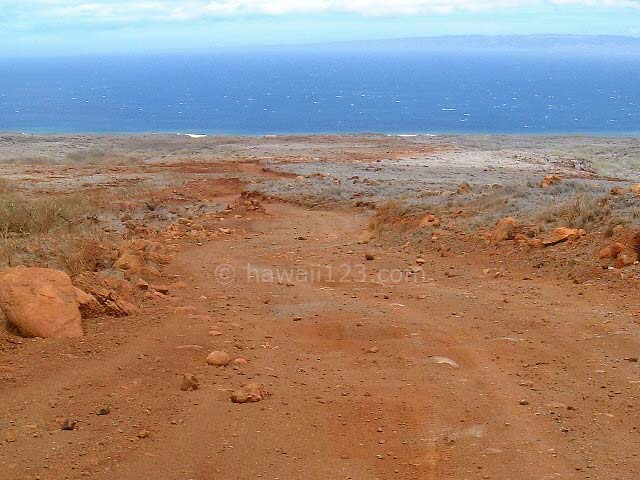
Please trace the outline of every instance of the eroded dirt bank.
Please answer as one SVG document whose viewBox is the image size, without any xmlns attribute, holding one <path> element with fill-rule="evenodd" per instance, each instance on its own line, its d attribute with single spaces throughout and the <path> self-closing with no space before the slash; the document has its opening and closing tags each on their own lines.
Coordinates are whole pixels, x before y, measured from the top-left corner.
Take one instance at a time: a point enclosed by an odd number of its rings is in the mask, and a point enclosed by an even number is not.
<svg viewBox="0 0 640 480">
<path fill-rule="evenodd" d="M 70 264 L 58 255 L 46 256 L 52 230 L 6 235 L 5 257 L 10 261 L 65 269 L 75 279 L 89 264 L 97 274 L 129 282 L 135 307 L 127 316 L 91 315 L 83 320 L 84 335 L 78 339 L 29 339 L 4 331 L 0 348 L 0 478 L 196 478 L 353 478 L 635 479 L 640 468 L 638 456 L 638 312 L 636 264 L 613 269 L 614 258 L 599 258 L 601 249 L 633 232 L 633 217 L 617 218 L 638 202 L 633 192 L 610 194 L 611 187 L 629 189 L 635 182 L 552 162 L 535 165 L 523 180 L 527 192 L 503 188 L 524 165 L 495 164 L 495 158 L 456 146 L 465 160 L 458 164 L 442 160 L 454 147 L 444 144 L 400 145 L 397 159 L 384 141 L 364 147 L 357 159 L 344 159 L 342 140 L 333 139 L 322 160 L 281 158 L 282 150 L 257 158 L 174 159 L 157 164 L 106 166 L 102 163 L 49 165 L 10 162 L 4 166 L 12 195 L 36 196 L 46 190 L 64 197 L 103 190 L 95 211 L 79 213 L 81 221 L 63 223 L 67 235 L 104 246 Z M 608 214 L 586 218 L 574 212 L 535 224 L 524 203 L 536 198 L 533 210 L 549 207 L 549 190 L 539 186 L 549 173 L 563 178 L 550 189 L 573 206 L 577 193 L 612 199 Z M 257 403 L 231 403 L 232 391 L 247 383 L 263 384 L 268 395 Z M 549 246 L 533 245 L 530 239 L 547 239 L 559 225 L 586 231 Z M 495 220 L 512 214 L 518 223 L 512 232 L 497 240 Z M 227 351 L 232 363 L 221 368 L 205 362 L 211 351 Z M 402 206 L 385 204 L 394 197 L 395 179 L 406 185 Z M 185 373 L 197 378 L 197 390 L 182 390 Z M 516 198 L 497 208 L 497 198 Z M 414 185 L 400 177 L 413 171 Z M 303 141 L 286 148 L 309 148 Z M 457 191 L 464 181 L 472 191 Z M 65 420 L 75 424 L 63 431 Z"/>
</svg>

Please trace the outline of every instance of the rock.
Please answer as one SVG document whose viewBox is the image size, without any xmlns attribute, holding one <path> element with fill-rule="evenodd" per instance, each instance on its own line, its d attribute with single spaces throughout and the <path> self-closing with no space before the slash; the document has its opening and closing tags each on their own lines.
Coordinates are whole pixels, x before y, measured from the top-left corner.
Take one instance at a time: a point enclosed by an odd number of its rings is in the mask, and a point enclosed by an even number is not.
<svg viewBox="0 0 640 480">
<path fill-rule="evenodd" d="M 206 361 L 209 365 L 220 366 L 225 366 L 229 364 L 231 360 L 229 354 L 223 351 L 213 351 L 207 357 Z"/>
<path fill-rule="evenodd" d="M 420 257 L 416 258 L 416 264 L 420 265 L 424 265 L 426 262 L 424 258 Z"/>
<path fill-rule="evenodd" d="M 368 254 L 365 254 L 365 258 L 367 261 L 371 261 L 375 258 L 373 254 L 370 253 L 366 253 Z"/>
<path fill-rule="evenodd" d="M 624 251 L 618 255 L 614 264 L 614 267 L 620 269 L 632 265 L 638 261 L 638 254 L 634 251 Z"/>
<path fill-rule="evenodd" d="M 222 332 L 217 330 L 212 330 L 208 332 L 209 336 L 221 336 L 222 334 Z"/>
<path fill-rule="evenodd" d="M 151 287 L 150 288 L 154 290 L 163 294 L 163 295 L 167 295 L 170 291 L 170 287 L 166 285 L 151 285 Z"/>
<path fill-rule="evenodd" d="M 138 438 L 142 439 L 147 438 L 150 436 L 150 432 L 146 430 L 142 429 L 144 430 L 139 431 L 137 435 Z"/>
<path fill-rule="evenodd" d="M 466 194 L 471 192 L 473 190 L 472 189 L 469 183 L 465 182 L 464 182 L 460 184 L 457 189 L 457 194 Z"/>
<path fill-rule="evenodd" d="M 17 439 L 16 435 L 12 432 L 10 431 L 8 431 L 4 433 L 2 437 L 2 441 L 8 443 L 12 443 L 17 441 Z"/>
<path fill-rule="evenodd" d="M 493 240 L 498 241 L 510 240 L 514 238 L 518 228 L 520 227 L 516 219 L 512 217 L 505 217 L 498 222 L 494 230 L 493 235 Z"/>
<path fill-rule="evenodd" d="M 268 397 L 268 393 L 265 386 L 262 384 L 254 383 L 250 383 L 234 391 L 231 396 L 231 401 L 234 403 L 252 403 L 261 401 Z"/>
<path fill-rule="evenodd" d="M 87 293 L 80 289 L 76 287 L 74 287 L 75 294 L 79 309 L 81 313 L 82 318 L 90 318 L 96 315 L 100 310 L 100 305 L 96 298 L 92 295 Z"/>
<path fill-rule="evenodd" d="M 181 390 L 184 391 L 189 391 L 198 390 L 199 386 L 199 379 L 192 374 L 184 374 L 182 379 Z"/>
<path fill-rule="evenodd" d="M 150 286 L 148 282 L 147 282 L 141 278 L 139 278 L 136 283 L 136 288 L 143 291 L 148 291 Z"/>
<path fill-rule="evenodd" d="M 372 347 L 368 349 L 367 348 L 367 353 L 377 353 L 379 351 L 379 347 L 375 346 Z"/>
<path fill-rule="evenodd" d="M 583 229 L 575 229 L 564 227 L 559 227 L 554 230 L 551 236 L 542 241 L 544 246 L 551 246 L 569 240 L 574 240 L 583 236 L 587 233 Z"/>
<path fill-rule="evenodd" d="M 74 430 L 77 424 L 76 420 L 68 418 L 64 420 L 64 421 L 61 428 L 63 431 L 70 431 Z"/>
<path fill-rule="evenodd" d="M 110 407 L 106 405 L 104 405 L 99 408 L 96 413 L 97 415 L 102 416 L 108 415 L 111 411 Z"/>
<path fill-rule="evenodd" d="M 433 214 L 429 214 L 424 217 L 420 220 L 419 227 L 422 228 L 435 228 L 439 227 L 441 223 L 439 219 L 434 215 Z"/>
<path fill-rule="evenodd" d="M 625 245 L 620 242 L 616 242 L 611 245 L 604 248 L 598 253 L 598 257 L 602 259 L 609 258 L 615 258 L 625 250 Z"/>
<path fill-rule="evenodd" d="M 59 338 L 74 338 L 82 336 L 81 314 L 79 309 L 76 291 L 67 273 L 51 269 L 32 267 L 15 267 L 0 272 L 0 307 L 7 321 L 18 329 L 21 335 L 28 337 Z"/>
<path fill-rule="evenodd" d="M 628 193 L 628 190 L 618 187 L 614 187 L 610 189 L 610 194 L 616 196 L 623 196 Z"/>
<path fill-rule="evenodd" d="M 542 240 L 535 238 L 531 238 L 526 241 L 527 245 L 532 248 L 539 248 L 543 246 L 543 244 Z"/>
<path fill-rule="evenodd" d="M 233 364 L 237 366 L 240 366 L 248 364 L 248 362 L 245 358 L 241 357 L 237 357 L 239 358 L 234 359 Z"/>
<path fill-rule="evenodd" d="M 126 252 L 118 258 L 114 264 L 114 267 L 123 270 L 127 271 L 130 273 L 138 274 L 144 272 L 145 265 L 142 259 L 138 256 L 130 252 Z"/>
<path fill-rule="evenodd" d="M 133 289 L 130 283 L 123 279 L 99 275 L 98 273 L 92 272 L 84 272 L 74 278 L 74 284 L 80 289 L 96 298 L 99 304 L 98 310 L 95 315 L 125 316 L 130 315 L 136 312 L 137 308 L 134 303 Z"/>
<path fill-rule="evenodd" d="M 441 356 L 434 356 L 430 358 L 434 363 L 439 364 L 445 364 L 457 369 L 461 366 L 458 363 L 451 359 L 447 357 Z"/>
<path fill-rule="evenodd" d="M 560 176 L 554 175 L 548 175 L 542 180 L 541 185 L 540 183 L 541 188 L 546 189 L 555 184 L 561 183 L 562 179 Z"/>
</svg>

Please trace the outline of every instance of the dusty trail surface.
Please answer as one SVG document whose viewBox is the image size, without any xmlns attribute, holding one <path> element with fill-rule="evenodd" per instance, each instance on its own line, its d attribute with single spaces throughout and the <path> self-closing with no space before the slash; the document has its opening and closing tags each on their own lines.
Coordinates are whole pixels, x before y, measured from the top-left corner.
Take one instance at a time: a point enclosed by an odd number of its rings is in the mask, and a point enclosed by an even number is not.
<svg viewBox="0 0 640 480">
<path fill-rule="evenodd" d="M 1 478 L 234 478 L 354 478 L 634 478 L 639 470 L 637 427 L 637 327 L 632 314 L 637 305 L 621 307 L 620 297 L 596 288 L 534 278 L 506 262 L 499 266 L 507 276 L 487 279 L 484 270 L 498 265 L 496 258 L 426 255 L 423 273 L 406 274 L 410 254 L 369 241 L 364 214 L 345 211 L 312 211 L 272 202 L 262 217 L 237 220 L 237 233 L 200 246 L 184 246 L 168 272 L 188 285 L 166 304 L 134 319 L 113 319 L 94 325 L 86 344 L 34 341 L 24 345 L 21 358 L 1 365 L 17 379 L 0 392 L 3 419 L 11 419 L 13 437 L 0 447 Z M 258 403 L 237 405 L 229 402 L 230 391 L 247 382 L 265 383 L 271 397 Z M 219 348 L 249 363 L 223 368 L 205 365 L 206 354 Z M 201 380 L 200 390 L 185 392 L 179 389 L 182 373 L 192 373 Z M 78 428 L 61 432 L 57 422 L 66 417 L 78 418 Z M 109 415 L 95 415 L 101 404 L 109 406 Z"/>
</svg>

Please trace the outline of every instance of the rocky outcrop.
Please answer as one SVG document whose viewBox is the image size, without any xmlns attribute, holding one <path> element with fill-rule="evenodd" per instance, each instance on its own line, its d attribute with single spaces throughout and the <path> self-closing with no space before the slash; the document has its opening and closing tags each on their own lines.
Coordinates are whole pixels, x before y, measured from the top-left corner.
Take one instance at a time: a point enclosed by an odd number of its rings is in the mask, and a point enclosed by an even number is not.
<svg viewBox="0 0 640 480">
<path fill-rule="evenodd" d="M 74 283 L 82 292 L 91 296 L 95 299 L 97 303 L 89 302 L 80 305 L 87 309 L 83 312 L 87 316 L 109 315 L 112 316 L 126 316 L 135 313 L 137 310 L 131 284 L 125 280 L 118 278 L 103 276 L 93 272 L 84 272 L 74 278 Z"/>
<path fill-rule="evenodd" d="M 31 267 L 15 267 L 0 272 L 0 308 L 7 322 L 18 330 L 20 334 L 26 337 L 59 338 L 73 338 L 82 336 L 81 314 L 78 305 L 76 291 L 68 275 L 61 271 L 43 268 Z"/>
<path fill-rule="evenodd" d="M 574 240 L 579 238 L 585 235 L 587 233 L 582 229 L 575 229 L 564 227 L 560 227 L 555 229 L 550 236 L 543 240 L 543 246 L 550 246 L 555 245 L 568 240 Z"/>
<path fill-rule="evenodd" d="M 498 222 L 494 230 L 493 235 L 493 240 L 498 241 L 510 240 L 514 239 L 519 227 L 519 224 L 515 218 L 511 217 L 505 217 Z"/>
</svg>

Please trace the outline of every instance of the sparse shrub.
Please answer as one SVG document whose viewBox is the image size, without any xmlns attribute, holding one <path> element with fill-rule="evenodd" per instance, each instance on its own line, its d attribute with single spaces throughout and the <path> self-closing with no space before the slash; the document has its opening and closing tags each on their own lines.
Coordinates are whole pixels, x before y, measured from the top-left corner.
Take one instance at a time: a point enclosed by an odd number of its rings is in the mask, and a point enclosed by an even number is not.
<svg viewBox="0 0 640 480">
<path fill-rule="evenodd" d="M 613 222 L 611 205 L 609 199 L 605 197 L 597 197 L 586 195 L 579 195 L 571 200 L 558 206 L 556 205 L 551 206 L 539 213 L 536 218 L 539 221 L 549 224 L 566 226 L 574 228 L 580 228 L 590 231 L 609 227 Z"/>
<path fill-rule="evenodd" d="M 65 156 L 65 163 L 78 163 L 88 165 L 101 165 L 105 164 L 112 165 L 125 165 L 133 163 L 134 159 L 130 156 L 119 153 L 97 149 L 89 149 L 85 150 L 79 150 L 68 153 Z"/>
<path fill-rule="evenodd" d="M 17 193 L 0 194 L 0 230 L 9 233 L 13 233 L 22 235 L 47 232 L 54 228 L 64 226 L 68 228 L 85 211 L 86 203 L 77 198 L 62 196 L 57 198 L 49 196 L 36 198 L 23 196 Z"/>
</svg>

